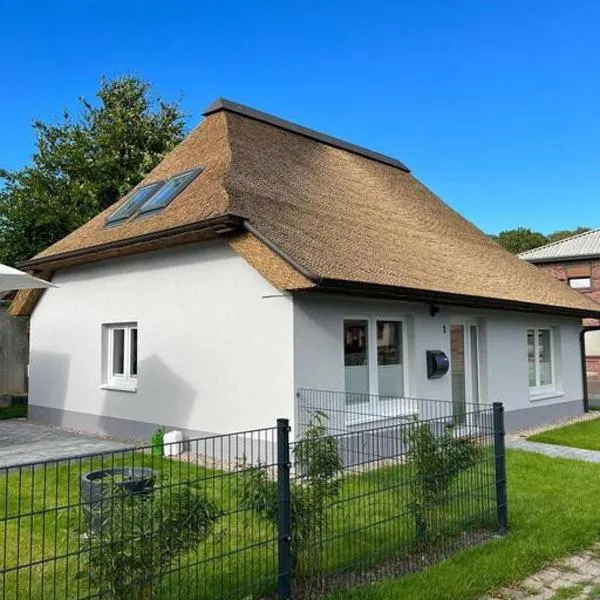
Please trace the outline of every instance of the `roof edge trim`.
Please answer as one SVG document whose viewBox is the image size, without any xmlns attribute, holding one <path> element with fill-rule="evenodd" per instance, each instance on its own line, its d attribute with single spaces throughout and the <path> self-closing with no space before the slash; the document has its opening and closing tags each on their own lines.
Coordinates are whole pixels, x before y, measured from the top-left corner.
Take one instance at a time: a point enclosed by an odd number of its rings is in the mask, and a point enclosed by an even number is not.
<svg viewBox="0 0 600 600">
<path fill-rule="evenodd" d="M 368 295 L 386 298 L 469 307 L 508 310 L 523 312 L 559 315 L 564 316 L 600 318 L 600 304 L 597 311 L 544 304 L 538 304 L 519 301 L 466 295 L 435 291 L 355 282 L 345 280 L 327 279 L 322 279 L 317 287 L 305 291 L 309 293 L 318 291 L 359 295 Z"/>
<path fill-rule="evenodd" d="M 180 226 L 105 243 L 81 249 L 60 253 L 38 258 L 34 258 L 18 263 L 19 268 L 28 268 L 44 266 L 68 259 L 81 258 L 101 252 L 118 249 L 132 245 L 166 238 L 186 233 L 214 228 L 218 229 L 227 228 L 238 230 L 243 228 L 244 218 L 234 214 L 227 214 Z"/>
<path fill-rule="evenodd" d="M 244 229 L 253 235 L 294 269 L 307 279 L 318 284 L 321 278 L 307 269 L 299 263 L 256 229 L 247 219 L 243 224 Z"/>
<path fill-rule="evenodd" d="M 591 260 L 600 258 L 600 254 L 581 254 L 579 255 L 570 255 L 549 257 L 531 258 L 524 257 L 519 256 L 520 259 L 524 261 L 532 264 L 549 263 L 559 263 L 576 261 Z"/>
<path fill-rule="evenodd" d="M 410 173 L 410 169 L 402 162 L 394 158 L 340 139 L 277 117 L 241 104 L 230 101 L 223 98 L 219 98 L 202 113 L 206 116 L 222 111 L 226 111 L 234 113 L 311 139 L 376 161 Z"/>
</svg>

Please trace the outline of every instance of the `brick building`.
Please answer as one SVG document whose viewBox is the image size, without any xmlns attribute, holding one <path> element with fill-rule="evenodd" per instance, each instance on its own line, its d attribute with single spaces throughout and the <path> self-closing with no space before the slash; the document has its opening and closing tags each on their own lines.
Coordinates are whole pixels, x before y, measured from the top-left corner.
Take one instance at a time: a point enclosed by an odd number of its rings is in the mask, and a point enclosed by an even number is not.
<svg viewBox="0 0 600 600">
<path fill-rule="evenodd" d="M 600 303 L 600 228 L 521 253 L 519 257 L 547 271 L 570 287 Z M 590 401 L 596 405 L 600 405 L 600 331 L 591 331 L 585 334 L 586 363 L 587 367 L 588 389 Z M 584 319 L 583 324 L 587 326 L 600 326 L 600 320 L 594 319 Z"/>
</svg>

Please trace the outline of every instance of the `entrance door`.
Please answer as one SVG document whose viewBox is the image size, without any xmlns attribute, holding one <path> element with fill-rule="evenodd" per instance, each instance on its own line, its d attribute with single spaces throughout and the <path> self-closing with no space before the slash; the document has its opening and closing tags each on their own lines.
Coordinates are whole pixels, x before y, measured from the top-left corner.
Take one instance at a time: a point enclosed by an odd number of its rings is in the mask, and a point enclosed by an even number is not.
<svg viewBox="0 0 600 600">
<path fill-rule="evenodd" d="M 450 367 L 451 373 L 452 395 L 453 421 L 455 425 L 466 425 L 466 415 L 474 410 L 473 404 L 478 404 L 480 395 L 479 384 L 479 337 L 478 328 L 475 323 L 453 323 L 450 327 Z"/>
</svg>

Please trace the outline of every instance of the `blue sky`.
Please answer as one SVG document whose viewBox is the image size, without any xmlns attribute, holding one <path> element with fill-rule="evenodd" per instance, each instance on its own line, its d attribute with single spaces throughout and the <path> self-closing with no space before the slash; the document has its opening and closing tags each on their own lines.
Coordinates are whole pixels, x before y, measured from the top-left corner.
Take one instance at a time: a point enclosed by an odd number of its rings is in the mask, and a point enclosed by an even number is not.
<svg viewBox="0 0 600 600">
<path fill-rule="evenodd" d="M 0 0 L 2 75 L 0 99 L 0 167 L 17 169 L 30 159 L 34 140 L 30 124 L 34 119 L 56 120 L 65 108 L 76 109 L 78 96 L 92 97 L 102 75 L 136 74 L 154 83 L 157 92 L 168 99 L 180 99 L 194 126 L 200 119 L 202 110 L 217 96 L 223 96 L 399 158 L 434 192 L 488 233 L 521 225 L 546 232 L 581 225 L 600 227 L 600 43 L 600 3 L 594 1 L 514 0 L 442 0 L 371 2 L 334 1 L 306 2 L 182 2 L 67 0 L 59 2 Z"/>
</svg>

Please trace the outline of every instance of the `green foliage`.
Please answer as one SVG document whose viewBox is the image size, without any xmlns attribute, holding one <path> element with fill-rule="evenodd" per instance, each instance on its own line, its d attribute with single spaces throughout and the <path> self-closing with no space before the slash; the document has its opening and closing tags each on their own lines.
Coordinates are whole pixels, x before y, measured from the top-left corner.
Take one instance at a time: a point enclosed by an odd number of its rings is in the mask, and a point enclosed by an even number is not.
<svg viewBox="0 0 600 600">
<path fill-rule="evenodd" d="M 580 226 L 573 230 L 558 230 L 547 235 L 547 243 L 555 242 L 567 238 L 583 233 L 590 231 L 590 228 Z"/>
<path fill-rule="evenodd" d="M 316 413 L 301 439 L 294 447 L 294 463 L 300 478 L 290 487 L 291 501 L 292 549 L 293 559 L 300 572 L 305 574 L 317 572 L 323 536 L 327 526 L 326 509 L 339 492 L 343 465 L 336 438 L 327 434 L 327 430 L 324 423 L 325 417 L 322 413 Z M 254 511 L 277 526 L 278 508 L 278 495 L 277 484 L 271 477 L 267 469 L 261 466 L 250 470 L 244 484 L 241 497 L 242 506 Z"/>
<path fill-rule="evenodd" d="M 518 254 L 543 245 L 547 243 L 546 237 L 540 233 L 527 228 L 519 227 L 519 228 L 500 232 L 495 238 L 505 249 L 514 254 Z"/>
<path fill-rule="evenodd" d="M 149 84 L 135 77 L 127 76 L 110 81 L 102 80 L 95 105 L 81 98 L 81 115 L 74 121 L 67 112 L 59 124 L 48 124 L 37 120 L 33 125 L 36 137 L 36 148 L 30 165 L 13 172 L 0 169 L 0 181 L 5 180 L 0 192 L 0 262 L 11 264 L 29 258 L 66 235 L 112 204 L 134 186 L 182 139 L 184 132 L 184 116 L 177 104 L 151 98 Z"/>
<path fill-rule="evenodd" d="M 482 455 L 482 448 L 469 437 L 456 437 L 450 428 L 441 435 L 436 436 L 428 424 L 422 424 L 411 428 L 407 436 L 409 446 L 407 456 L 413 471 L 411 479 L 411 508 L 415 515 L 418 538 L 422 539 L 428 529 L 434 531 L 432 520 L 435 516 L 436 509 L 445 504 L 452 484 L 461 473 L 477 465 Z"/>
<path fill-rule="evenodd" d="M 589 228 L 580 226 L 573 230 L 559 230 L 546 235 L 527 228 L 521 227 L 515 229 L 502 231 L 497 235 L 490 236 L 503 246 L 507 250 L 513 254 L 517 254 L 542 246 L 546 244 L 564 239 L 590 230 Z"/>
<path fill-rule="evenodd" d="M 327 416 L 321 412 L 315 412 L 309 425 L 303 435 L 294 448 L 294 457 L 296 466 L 303 478 L 313 486 L 320 489 L 327 496 L 334 496 L 338 493 L 340 482 L 339 476 L 343 468 L 343 462 L 339 452 L 338 441 L 334 436 L 328 435 L 325 423 Z"/>
<path fill-rule="evenodd" d="M 28 404 L 18 404 L 7 407 L 0 407 L 0 420 L 8 419 L 21 418 L 26 418 L 28 414 Z"/>
<path fill-rule="evenodd" d="M 82 573 L 103 591 L 102 597 L 114 600 L 147 600 L 160 597 L 160 575 L 182 553 L 195 547 L 210 536 L 216 522 L 222 513 L 216 505 L 193 487 L 185 484 L 172 488 L 168 488 L 162 493 L 130 495 L 117 486 L 107 491 L 102 510 L 102 524 L 86 534 L 91 535 L 88 573 Z"/>
</svg>

